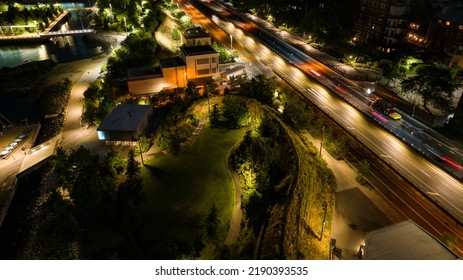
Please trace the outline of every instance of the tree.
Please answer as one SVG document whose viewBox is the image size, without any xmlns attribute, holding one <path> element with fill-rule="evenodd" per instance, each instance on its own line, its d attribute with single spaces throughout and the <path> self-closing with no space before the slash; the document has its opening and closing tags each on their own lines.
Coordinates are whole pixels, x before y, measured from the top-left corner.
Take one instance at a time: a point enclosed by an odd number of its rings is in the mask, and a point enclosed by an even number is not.
<svg viewBox="0 0 463 280">
<path fill-rule="evenodd" d="M 59 149 L 56 156 L 53 161 L 54 172 L 65 189 L 69 190 L 70 197 L 75 210 L 78 214 L 96 219 L 105 222 L 111 222 L 113 217 L 115 204 L 114 202 L 117 178 L 107 171 L 107 165 L 101 162 L 99 157 L 91 154 L 89 150 L 81 146 L 77 150 L 72 149 L 68 154 L 61 149 Z"/>
<path fill-rule="evenodd" d="M 207 79 L 203 89 L 203 97 L 206 97 L 208 102 L 208 110 L 210 116 L 210 103 L 209 99 L 210 95 L 214 95 L 218 93 L 218 87 L 217 85 L 212 78 L 208 78 L 210 79 Z"/>
<path fill-rule="evenodd" d="M 182 17 L 181 15 L 180 22 L 181 26 L 184 31 L 186 29 L 193 26 L 193 24 L 191 20 L 187 15 L 183 15 Z"/>
<path fill-rule="evenodd" d="M 368 161 L 364 160 L 363 160 L 359 162 L 358 171 L 357 182 L 358 180 L 361 184 L 365 183 L 365 177 L 368 173 L 370 169 L 370 164 Z"/>
<path fill-rule="evenodd" d="M 195 258 L 199 258 L 202 250 L 205 248 L 205 245 L 203 241 L 202 240 L 202 235 L 200 235 L 196 237 L 193 243 L 193 257 Z"/>
<path fill-rule="evenodd" d="M 210 211 L 205 221 L 206 231 L 207 236 L 209 240 L 213 241 L 217 238 L 220 221 L 218 217 L 218 211 L 215 203 L 211 207 Z"/>
<path fill-rule="evenodd" d="M 136 217 L 138 212 L 138 206 L 141 201 L 143 196 L 142 192 L 143 186 L 143 181 L 139 174 L 140 172 L 139 163 L 135 159 L 135 154 L 132 148 L 128 156 L 126 168 L 126 178 L 124 182 L 120 184 L 117 190 L 117 215 L 116 213 L 117 220 L 121 222 L 124 226 L 129 227 L 135 225 L 131 223 L 127 217 Z"/>
<path fill-rule="evenodd" d="M 205 83 L 204 88 L 203 87 L 204 92 L 203 92 L 205 97 L 207 97 L 211 95 L 216 95 L 219 93 L 218 90 L 218 86 L 215 81 L 211 78 L 208 78 Z"/>
<path fill-rule="evenodd" d="M 143 135 L 144 136 L 141 136 L 138 142 L 139 148 L 138 150 L 137 148 L 137 154 L 141 153 L 140 152 L 140 148 L 142 153 L 146 153 L 150 148 L 152 143 L 151 139 Z"/>
<path fill-rule="evenodd" d="M 303 130 L 308 128 L 313 118 L 313 111 L 307 106 L 305 102 L 302 102 L 298 100 L 290 98 L 286 98 L 285 107 L 282 115 L 282 119 L 288 124 L 297 130 Z"/>
<path fill-rule="evenodd" d="M 381 70 L 382 68 L 382 73 L 383 77 L 387 79 L 387 83 L 386 86 L 388 86 L 391 81 L 397 78 L 401 75 L 400 71 L 399 64 L 394 62 L 394 61 L 386 59 L 383 59 L 378 62 L 378 66 Z"/>
<path fill-rule="evenodd" d="M 415 93 L 422 97 L 424 107 L 431 113 L 432 113 L 427 106 L 431 104 L 436 108 L 446 112 L 450 112 L 452 103 L 453 93 L 456 89 L 458 85 L 458 81 L 453 77 L 449 68 L 435 65 L 421 64 L 417 66 L 416 74 L 404 79 L 401 84 L 403 92 L 408 92 Z"/>
<path fill-rule="evenodd" d="M 212 127 L 216 127 L 220 122 L 220 113 L 218 108 L 218 104 L 214 104 L 213 107 L 212 111 L 210 115 L 210 119 L 211 125 Z"/>
<path fill-rule="evenodd" d="M 249 121 L 249 114 L 246 105 L 242 100 L 232 96 L 225 96 L 223 100 L 224 109 L 223 110 L 223 116 L 228 119 L 229 127 L 234 129 L 245 126 Z"/>
<path fill-rule="evenodd" d="M 269 105 L 273 104 L 274 95 L 275 89 L 273 81 L 269 78 L 262 74 L 260 74 L 250 79 L 252 80 L 243 83 L 240 85 L 242 89 L 244 95 L 255 99 L 265 104 Z"/>
<path fill-rule="evenodd" d="M 196 84 L 192 81 L 188 81 L 188 82 L 186 86 L 185 93 L 186 97 L 190 100 L 192 100 L 196 99 L 200 97 L 199 90 L 196 86 Z"/>
<path fill-rule="evenodd" d="M 112 23 L 113 23 L 114 17 L 112 10 L 108 8 L 105 8 L 101 13 L 102 21 L 103 19 L 103 24 L 105 29 L 108 29 L 109 24 Z"/>
<path fill-rule="evenodd" d="M 229 78 L 229 82 L 231 87 L 235 87 L 245 85 L 248 81 L 249 80 L 246 74 L 242 74 L 244 75 L 239 75 L 237 76 L 233 75 Z"/>
<path fill-rule="evenodd" d="M 128 157 L 126 169 L 126 175 L 128 179 L 134 178 L 139 175 L 140 171 L 139 163 L 135 158 L 135 153 L 133 149 L 132 148 L 129 152 Z"/>
<path fill-rule="evenodd" d="M 174 28 L 172 34 L 172 38 L 176 43 L 177 48 L 179 45 L 178 43 L 180 39 L 180 35 L 177 29 L 178 28 Z"/>
<path fill-rule="evenodd" d="M 455 247 L 457 243 L 457 238 L 454 234 L 447 232 L 443 232 L 441 238 L 440 238 L 443 243 L 451 250 L 453 250 Z"/>
</svg>

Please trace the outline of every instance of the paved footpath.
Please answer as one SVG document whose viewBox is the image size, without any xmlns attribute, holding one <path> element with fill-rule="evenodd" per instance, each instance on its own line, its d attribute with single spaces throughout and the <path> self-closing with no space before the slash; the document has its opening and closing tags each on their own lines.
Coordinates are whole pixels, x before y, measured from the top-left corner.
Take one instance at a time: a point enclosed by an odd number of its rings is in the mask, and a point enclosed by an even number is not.
<svg viewBox="0 0 463 280">
<path fill-rule="evenodd" d="M 328 166 L 333 172 L 336 178 L 337 188 L 335 198 L 335 210 L 332 228 L 332 234 L 331 238 L 336 240 L 336 247 L 343 250 L 343 259 L 356 259 L 358 250 L 365 242 L 365 236 L 367 232 L 401 221 L 406 219 L 396 211 L 372 189 L 361 185 L 356 180 L 357 174 L 356 170 L 345 161 L 334 159 L 324 148 L 321 153 Z M 304 135 L 312 142 L 315 147 L 319 147 L 320 141 L 315 139 L 308 134 Z"/>
</svg>

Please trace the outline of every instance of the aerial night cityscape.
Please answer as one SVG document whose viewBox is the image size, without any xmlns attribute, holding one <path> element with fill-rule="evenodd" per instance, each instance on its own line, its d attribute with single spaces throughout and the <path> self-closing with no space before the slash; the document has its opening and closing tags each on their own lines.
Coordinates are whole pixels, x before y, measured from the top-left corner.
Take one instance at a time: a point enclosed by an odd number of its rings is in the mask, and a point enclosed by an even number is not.
<svg viewBox="0 0 463 280">
<path fill-rule="evenodd" d="M 463 23 L 463 0 L 148 0 L 87 0 L 79 2 L 25 1 L 0 1 L 0 260 L 359 260 L 460 260 L 463 256 Z M 308 274 L 299 266 L 294 275 Z"/>
</svg>

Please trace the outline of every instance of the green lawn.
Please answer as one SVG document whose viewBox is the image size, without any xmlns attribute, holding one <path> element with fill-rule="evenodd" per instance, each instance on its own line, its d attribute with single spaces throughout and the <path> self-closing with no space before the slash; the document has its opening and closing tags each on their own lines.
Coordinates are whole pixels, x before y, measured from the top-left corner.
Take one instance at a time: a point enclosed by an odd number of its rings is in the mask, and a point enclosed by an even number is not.
<svg viewBox="0 0 463 280">
<path fill-rule="evenodd" d="M 233 130 L 205 128 L 192 144 L 182 149 L 177 156 L 170 155 L 147 162 L 147 167 L 142 168 L 142 176 L 144 180 L 144 191 L 146 199 L 143 208 L 147 214 L 143 226 L 153 250 L 162 250 L 174 248 L 178 253 L 185 252 L 191 245 L 193 241 L 202 231 L 202 224 L 214 203 L 216 204 L 221 222 L 221 241 L 225 236 L 228 227 L 234 202 L 234 185 L 227 167 L 227 156 L 230 149 L 243 135 L 245 129 Z"/>
</svg>

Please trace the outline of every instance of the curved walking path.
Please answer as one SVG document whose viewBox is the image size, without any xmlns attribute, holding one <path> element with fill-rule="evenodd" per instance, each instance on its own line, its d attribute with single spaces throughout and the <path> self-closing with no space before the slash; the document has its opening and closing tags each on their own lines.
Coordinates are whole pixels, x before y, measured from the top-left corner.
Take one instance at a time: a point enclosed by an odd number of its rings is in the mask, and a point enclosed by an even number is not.
<svg viewBox="0 0 463 280">
<path fill-rule="evenodd" d="M 227 160 L 228 165 L 228 169 L 232 178 L 234 182 L 235 190 L 235 203 L 233 209 L 229 227 L 226 238 L 224 244 L 229 245 L 233 243 L 238 239 L 240 232 L 241 221 L 242 217 L 241 202 L 241 198 L 242 188 L 240 178 L 238 174 L 234 170 L 231 165 L 229 156 Z M 187 145 L 193 142 L 196 137 L 200 134 L 205 125 L 207 118 L 202 118 L 199 123 L 197 127 L 190 137 L 186 141 L 182 143 L 182 146 Z M 230 152 L 234 150 L 237 144 L 230 150 Z"/>
<path fill-rule="evenodd" d="M 228 166 L 229 170 L 234 182 L 235 188 L 235 204 L 232 211 L 232 216 L 230 222 L 230 226 L 224 244 L 229 245 L 233 243 L 238 239 L 240 233 L 241 219 L 242 221 L 241 199 L 242 187 L 239 175 L 231 168 L 230 161 L 228 161 Z"/>
</svg>

